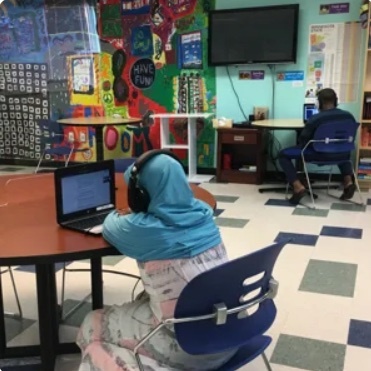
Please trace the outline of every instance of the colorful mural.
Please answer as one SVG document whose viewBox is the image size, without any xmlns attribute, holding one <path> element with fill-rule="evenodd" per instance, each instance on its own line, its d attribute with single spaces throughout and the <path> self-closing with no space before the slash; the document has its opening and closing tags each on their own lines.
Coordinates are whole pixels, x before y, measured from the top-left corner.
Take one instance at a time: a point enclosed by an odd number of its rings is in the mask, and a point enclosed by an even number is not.
<svg viewBox="0 0 371 371">
<path fill-rule="evenodd" d="M 148 149 L 160 147 L 159 123 L 150 118 L 151 113 L 176 112 L 180 113 L 211 112 L 215 111 L 215 69 L 207 67 L 207 39 L 208 11 L 212 5 L 210 0 L 104 0 L 98 5 L 92 0 L 77 0 L 72 3 L 68 0 L 13 0 L 0 7 L 0 69 L 0 101 L 6 101 L 11 93 L 13 100 L 17 99 L 18 91 L 7 91 L 9 77 L 6 67 L 12 72 L 12 63 L 17 65 L 16 70 L 18 81 L 23 81 L 21 69 L 31 63 L 47 67 L 47 95 L 33 85 L 44 81 L 36 72 L 24 84 L 27 93 L 27 82 L 34 86 L 28 90 L 29 98 L 39 94 L 47 101 L 48 113 L 41 116 L 52 120 L 74 117 L 105 116 L 137 117 L 142 118 L 142 127 L 106 127 L 104 134 L 105 158 L 113 158 L 137 156 Z M 27 120 L 10 120 L 9 108 L 0 103 L 0 157 L 8 158 L 37 159 L 40 155 L 40 149 L 31 155 L 36 142 L 27 151 L 19 152 L 20 142 L 12 137 L 12 132 L 23 132 L 23 147 L 25 141 L 30 144 L 29 131 L 25 130 L 31 126 L 37 129 L 37 115 L 27 111 Z M 86 151 L 75 153 L 74 161 L 95 161 L 95 128 L 65 127 L 66 141 Z M 201 120 L 197 123 L 198 143 L 198 165 L 202 167 L 213 167 L 215 135 L 211 122 Z M 185 120 L 177 120 L 171 123 L 172 142 L 182 143 L 188 141 Z M 186 153 L 179 150 L 178 155 L 187 163 Z M 1 136 L 6 140 L 9 148 L 1 147 Z M 21 89 L 23 84 L 17 82 L 16 87 Z M 11 128 L 9 132 L 5 132 L 7 126 Z"/>
</svg>

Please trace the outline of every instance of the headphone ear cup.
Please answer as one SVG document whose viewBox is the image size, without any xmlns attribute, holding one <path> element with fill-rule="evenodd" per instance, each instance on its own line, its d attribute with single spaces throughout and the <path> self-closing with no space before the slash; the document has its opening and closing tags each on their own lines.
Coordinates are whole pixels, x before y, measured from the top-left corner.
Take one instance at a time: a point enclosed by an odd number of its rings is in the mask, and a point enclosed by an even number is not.
<svg viewBox="0 0 371 371">
<path fill-rule="evenodd" d="M 147 212 L 150 201 L 150 198 L 148 192 L 144 189 L 141 188 L 137 186 L 137 182 L 134 177 L 130 177 L 128 188 L 128 205 L 131 210 L 136 213 L 143 212 Z"/>
</svg>

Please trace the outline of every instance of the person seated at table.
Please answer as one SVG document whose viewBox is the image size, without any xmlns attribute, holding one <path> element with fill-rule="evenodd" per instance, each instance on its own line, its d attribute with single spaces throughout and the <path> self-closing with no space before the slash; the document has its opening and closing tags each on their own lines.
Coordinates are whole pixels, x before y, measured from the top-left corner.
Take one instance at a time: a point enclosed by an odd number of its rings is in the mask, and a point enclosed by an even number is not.
<svg viewBox="0 0 371 371">
<path fill-rule="evenodd" d="M 82 362 L 79 371 L 96 370 L 138 370 L 137 364 L 133 354 L 133 349 L 143 337 L 147 334 L 163 319 L 173 317 L 177 300 L 182 290 L 192 278 L 202 273 L 228 261 L 227 254 L 218 229 L 213 220 L 213 210 L 205 203 L 195 198 L 179 160 L 169 155 L 149 151 L 140 157 L 125 173 L 125 179 L 128 184 L 128 194 L 130 213 L 113 212 L 107 216 L 103 228 L 103 237 L 126 256 L 136 259 L 144 288 L 144 294 L 137 297 L 135 301 L 121 305 L 115 305 L 108 309 L 94 311 L 86 317 L 80 329 L 77 342 L 82 351 Z M 220 354 L 197 356 L 187 354 L 179 347 L 173 328 L 164 328 L 145 344 L 140 351 L 142 361 L 146 370 L 204 370 L 217 369 L 225 363 L 234 355 L 235 351 Z M 142 194 L 136 197 L 139 191 L 148 195 L 148 202 L 143 201 Z"/>
<path fill-rule="evenodd" d="M 293 204 L 298 204 L 307 192 L 305 187 L 299 179 L 294 165 L 292 159 L 301 160 L 301 151 L 308 142 L 312 139 L 317 128 L 321 125 L 329 122 L 346 120 L 350 119 L 356 121 L 354 117 L 350 112 L 337 108 L 338 100 L 336 93 L 332 88 L 326 88 L 317 93 L 319 113 L 312 116 L 307 122 L 298 139 L 298 145 L 294 147 L 290 147 L 282 150 L 279 155 L 279 162 L 282 169 L 286 176 L 287 180 L 292 186 L 293 190 L 293 194 L 289 201 Z M 345 200 L 351 199 L 354 195 L 356 188 L 352 178 L 353 174 L 351 165 L 348 161 L 339 165 L 339 169 L 343 177 L 343 184 L 344 188 L 340 199 Z M 349 160 L 349 157 L 344 157 L 344 154 L 329 154 L 325 159 L 322 153 L 321 155 L 309 155 L 305 158 L 310 161 L 321 160 Z"/>
</svg>

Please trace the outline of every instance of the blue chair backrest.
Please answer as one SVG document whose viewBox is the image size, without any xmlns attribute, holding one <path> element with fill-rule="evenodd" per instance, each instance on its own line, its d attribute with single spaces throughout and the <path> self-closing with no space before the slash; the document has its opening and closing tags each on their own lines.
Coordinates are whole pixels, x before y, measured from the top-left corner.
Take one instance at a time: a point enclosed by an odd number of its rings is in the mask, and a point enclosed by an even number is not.
<svg viewBox="0 0 371 371">
<path fill-rule="evenodd" d="M 354 143 L 357 132 L 359 125 L 360 124 L 351 119 L 334 122 L 331 122 L 320 125 L 316 130 L 313 139 L 323 141 L 321 142 L 313 142 L 313 148 L 316 152 L 329 153 L 349 153 L 355 149 L 355 145 Z M 328 141 L 332 139 L 337 139 L 342 141 L 335 142 Z"/>
<path fill-rule="evenodd" d="M 48 120 L 42 119 L 43 120 L 38 120 L 38 124 L 43 133 L 42 139 L 41 140 L 43 144 L 60 144 L 65 140 L 63 128 L 58 122 L 52 120 Z M 44 134 L 47 133 L 47 135 Z"/>
<path fill-rule="evenodd" d="M 182 292 L 178 300 L 175 311 L 175 318 L 191 317 L 211 314 L 214 310 L 214 305 L 224 303 L 228 309 L 239 307 L 244 304 L 249 303 L 266 294 L 269 289 L 269 283 L 272 276 L 272 271 L 277 258 L 287 241 L 283 241 L 257 251 L 214 268 L 199 275 L 189 282 Z M 214 320 L 208 320 L 178 324 L 174 325 L 177 340 L 183 350 L 192 355 L 217 353 L 232 349 L 237 349 L 254 337 L 267 331 L 274 321 L 276 314 L 276 308 L 273 300 L 267 299 L 262 302 L 254 313 L 251 311 L 249 316 L 238 314 L 229 315 L 226 323 L 218 326 Z M 247 294 L 256 294 L 245 300 Z"/>
</svg>

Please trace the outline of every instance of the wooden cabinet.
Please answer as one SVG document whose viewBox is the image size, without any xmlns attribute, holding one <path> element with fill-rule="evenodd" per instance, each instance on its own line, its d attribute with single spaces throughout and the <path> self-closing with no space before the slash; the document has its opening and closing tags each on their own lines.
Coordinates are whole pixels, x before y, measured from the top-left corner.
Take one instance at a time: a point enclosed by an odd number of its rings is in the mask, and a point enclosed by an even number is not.
<svg viewBox="0 0 371 371">
<path fill-rule="evenodd" d="M 264 176 L 266 163 L 265 153 L 266 143 L 266 130 L 247 128 L 242 129 L 234 128 L 227 129 L 221 127 L 218 131 L 217 166 L 217 180 L 223 182 L 230 182 L 250 184 L 261 184 Z"/>
</svg>

